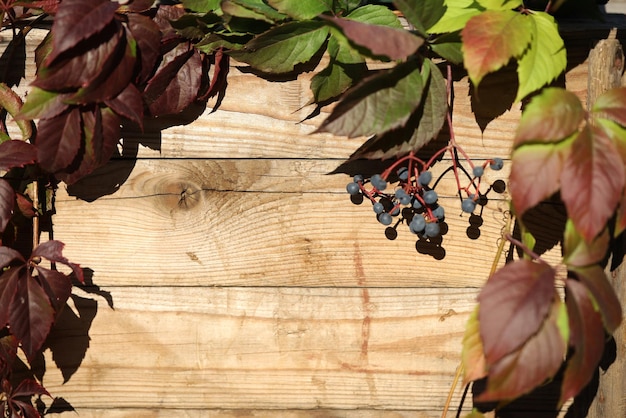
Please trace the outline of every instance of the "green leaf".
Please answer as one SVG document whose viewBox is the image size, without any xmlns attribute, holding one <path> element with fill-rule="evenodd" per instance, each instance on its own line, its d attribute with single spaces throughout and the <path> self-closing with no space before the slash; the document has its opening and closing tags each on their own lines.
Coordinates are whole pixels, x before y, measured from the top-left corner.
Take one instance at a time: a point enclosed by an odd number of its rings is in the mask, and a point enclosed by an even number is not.
<svg viewBox="0 0 626 418">
<path fill-rule="evenodd" d="M 554 293 L 554 289 L 551 289 L 553 298 L 548 308 L 549 312 L 537 331 L 527 339 L 519 349 L 503 358 L 490 367 L 486 390 L 474 399 L 478 402 L 487 402 L 514 399 L 533 390 L 555 375 L 562 366 L 567 347 L 562 328 L 563 316 L 560 299 Z"/>
<path fill-rule="evenodd" d="M 182 0 L 183 7 L 187 9 L 195 12 L 206 13 L 218 10 L 221 2 L 221 0 Z"/>
<path fill-rule="evenodd" d="M 338 96 L 354 84 L 356 80 L 360 79 L 367 69 L 364 59 L 352 48 L 347 40 L 342 34 L 339 33 L 330 37 L 328 44 L 328 52 L 330 57 L 330 61 L 327 67 L 315 75 L 311 81 L 311 89 L 313 93 L 315 101 L 319 103 Z"/>
<path fill-rule="evenodd" d="M 260 35 L 245 45 L 244 50 L 229 53 L 235 59 L 245 62 L 262 71 L 269 73 L 285 73 L 293 70 L 295 65 L 309 61 L 315 55 L 325 42 L 330 29 L 322 22 L 312 21 L 304 21 L 302 22 L 291 22 L 276 27 Z"/>
<path fill-rule="evenodd" d="M 26 141 L 26 140 L 30 139 L 33 133 L 32 128 L 32 121 L 25 118 L 19 118 L 18 116 L 23 105 L 21 98 L 9 87 L 4 83 L 0 83 L 0 109 L 3 109 L 14 118 L 20 130 L 22 136 L 22 140 Z"/>
<path fill-rule="evenodd" d="M 411 151 L 417 151 L 437 135 L 441 129 L 445 121 L 447 110 L 447 98 L 446 83 L 440 71 L 432 61 L 425 59 L 421 74 L 425 84 L 422 101 L 415 111 L 411 115 L 406 125 L 386 132 L 370 139 L 357 150 L 350 158 L 385 159 L 407 154 Z"/>
<path fill-rule="evenodd" d="M 610 119 L 621 125 L 626 125 L 626 86 L 609 90 L 598 97 L 592 108 L 592 111 L 596 117 L 601 117 Z"/>
<path fill-rule="evenodd" d="M 554 296 L 555 270 L 547 264 L 534 262 L 522 259 L 507 264 L 498 270 L 490 277 L 478 296 L 480 307 L 478 317 L 480 324 L 480 332 L 488 367 L 495 364 L 509 354 L 522 347 L 530 337 L 537 333 L 549 312 Z"/>
<path fill-rule="evenodd" d="M 613 214 L 617 206 L 626 182 L 626 174 L 624 166 L 617 149 L 604 130 L 597 126 L 591 126 L 587 125 L 576 137 L 571 147 L 571 152 L 564 163 L 560 180 L 562 185 L 568 186 L 561 188 L 561 197 L 567 210 L 568 216 L 573 222 L 576 228 L 587 242 L 591 242 L 606 226 L 609 219 Z"/>
<path fill-rule="evenodd" d="M 534 248 L 536 244 L 536 239 L 529 230 L 522 226 L 522 235 L 521 233 L 522 242 L 526 247 L 532 251 Z M 525 254 L 522 256 L 526 259 L 531 259 L 530 255 Z"/>
<path fill-rule="evenodd" d="M 463 29 L 471 18 L 480 14 L 482 10 L 482 7 L 477 7 L 475 2 L 472 0 L 445 0 L 444 3 L 446 9 L 444 15 L 427 31 L 434 34 L 449 33 L 459 31 Z"/>
<path fill-rule="evenodd" d="M 288 17 L 269 6 L 261 0 L 222 0 L 221 4 L 221 8 L 224 14 L 243 18 L 264 21 L 270 23 L 280 22 Z"/>
<path fill-rule="evenodd" d="M 392 60 L 398 60 L 403 59 L 415 53 L 424 42 L 424 39 L 414 35 L 410 32 L 403 29 L 398 29 L 390 27 L 364 23 L 358 21 L 345 18 L 321 16 L 326 20 L 340 28 L 348 39 L 357 45 L 371 51 L 372 55 L 378 57 L 386 57 Z"/>
<path fill-rule="evenodd" d="M 558 142 L 570 136 L 578 130 L 585 117 L 585 111 L 578 97 L 573 93 L 561 88 L 546 88 L 538 95 L 534 97 L 525 108 L 514 138 L 514 148 L 526 143 L 541 142 Z"/>
<path fill-rule="evenodd" d="M 523 7 L 523 2 L 520 0 L 476 0 L 480 5 L 486 9 L 491 10 L 510 10 L 515 9 L 519 7 Z"/>
<path fill-rule="evenodd" d="M 567 305 L 571 333 L 570 338 L 570 343 L 574 348 L 572 356 L 569 358 L 563 379 L 562 388 L 559 406 L 569 399 L 577 395 L 589 382 L 597 369 L 604 350 L 604 334 L 600 317 L 596 311 L 584 285 L 574 280 L 568 279 L 566 283 Z"/>
<path fill-rule="evenodd" d="M 518 67 L 519 87 L 515 101 L 518 101 L 557 78 L 566 68 L 567 60 L 565 47 L 554 18 L 545 12 L 536 12 L 528 15 L 532 33 L 532 39 L 529 48 L 518 61 Z"/>
<path fill-rule="evenodd" d="M 302 20 L 311 19 L 321 14 L 332 10 L 333 0 L 267 0 L 268 4 L 278 10 L 278 11 L 295 19 Z"/>
<path fill-rule="evenodd" d="M 511 171 L 509 181 L 509 189 L 516 215 L 521 217 L 529 209 L 533 207 L 559 190 L 561 184 L 559 180 L 563 167 L 565 158 L 567 157 L 572 139 L 555 144 L 529 144 L 521 146 L 513 151 Z"/>
<path fill-rule="evenodd" d="M 454 64 L 460 65 L 463 61 L 462 44 L 459 32 L 455 32 L 450 34 L 446 34 L 439 36 L 430 42 L 430 47 L 433 52 L 448 61 Z"/>
<path fill-rule="evenodd" d="M 446 9 L 444 5 L 444 0 L 394 0 L 394 3 L 398 9 L 402 12 L 407 21 L 412 24 L 419 33 L 425 36 L 430 28 L 440 20 L 445 13 Z"/>
<path fill-rule="evenodd" d="M 478 318 L 479 305 L 477 305 L 470 317 L 467 323 L 462 343 L 462 349 L 461 358 L 464 374 L 464 383 L 481 379 L 487 375 L 486 361 L 483 352 L 483 347 L 482 340 L 480 336 L 480 328 Z"/>
<path fill-rule="evenodd" d="M 524 53 L 532 39 L 531 32 L 532 28 L 530 20 L 526 15 L 512 11 L 486 11 L 470 19 L 461 32 L 463 42 L 464 64 L 470 78 L 474 85 L 478 86 L 484 76 L 503 67 L 513 58 L 518 58 Z"/>
<path fill-rule="evenodd" d="M 387 7 L 375 5 L 364 5 L 354 10 L 346 16 L 346 18 L 360 22 L 375 25 L 385 26 L 398 29 L 403 29 L 402 24 L 396 15 Z"/>
<path fill-rule="evenodd" d="M 601 262 L 606 256 L 609 246 L 610 236 L 607 228 L 591 242 L 585 241 L 580 233 L 576 229 L 571 219 L 568 219 L 565 228 L 563 242 L 563 263 L 570 267 L 584 267 Z"/>
<path fill-rule="evenodd" d="M 622 309 L 618 298 L 613 287 L 609 281 L 606 273 L 603 268 L 598 265 L 583 267 L 568 267 L 584 285 L 593 297 L 595 304 L 600 312 L 605 329 L 612 334 L 619 326 L 622 320 Z"/>
<path fill-rule="evenodd" d="M 352 89 L 348 91 L 329 116 L 320 126 L 318 132 L 327 132 L 350 137 L 355 137 L 385 132 L 406 123 L 414 109 L 419 105 L 422 96 L 423 82 L 418 63 L 414 59 L 396 66 L 390 70 L 382 72 L 366 79 Z"/>
</svg>

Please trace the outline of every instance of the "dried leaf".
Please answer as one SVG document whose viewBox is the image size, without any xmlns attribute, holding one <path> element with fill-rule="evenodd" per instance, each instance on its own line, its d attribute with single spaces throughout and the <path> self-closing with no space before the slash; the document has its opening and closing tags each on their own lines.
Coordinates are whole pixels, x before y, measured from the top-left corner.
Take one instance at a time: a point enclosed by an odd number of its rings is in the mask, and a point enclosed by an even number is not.
<svg viewBox="0 0 626 418">
<path fill-rule="evenodd" d="M 498 270 L 490 277 L 478 296 L 478 300 L 480 304 L 479 314 L 480 330 L 486 359 L 489 367 L 525 344 L 540 328 L 549 312 L 554 296 L 555 271 L 549 265 L 522 259 L 510 263 Z"/>
</svg>

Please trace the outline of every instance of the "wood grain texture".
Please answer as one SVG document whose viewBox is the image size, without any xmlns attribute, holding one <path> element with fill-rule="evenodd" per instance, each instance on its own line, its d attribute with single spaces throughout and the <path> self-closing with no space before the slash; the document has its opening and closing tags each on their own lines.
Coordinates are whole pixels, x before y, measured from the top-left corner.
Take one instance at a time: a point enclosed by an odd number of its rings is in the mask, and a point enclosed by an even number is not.
<svg viewBox="0 0 626 418">
<path fill-rule="evenodd" d="M 314 288 L 110 288 L 115 311 L 100 301 L 97 314 L 85 308 L 83 299 L 77 299 L 75 305 L 82 316 L 95 317 L 87 334 L 92 342 L 78 371 L 64 385 L 62 375 L 54 366 L 53 355 L 47 350 L 45 384 L 50 393 L 67 398 L 77 410 L 115 406 L 120 408 L 261 409 L 319 408 L 348 409 L 356 408 L 425 411 L 440 411 L 458 365 L 464 324 L 475 303 L 476 289 L 436 289 L 354 288 L 350 289 Z M 60 324 L 65 334 L 72 333 L 72 325 Z M 71 353 L 66 353 L 65 367 L 72 367 Z M 453 404 L 458 404 L 462 388 L 458 388 Z M 81 330 L 76 328 L 73 335 L 79 339 Z"/>
</svg>

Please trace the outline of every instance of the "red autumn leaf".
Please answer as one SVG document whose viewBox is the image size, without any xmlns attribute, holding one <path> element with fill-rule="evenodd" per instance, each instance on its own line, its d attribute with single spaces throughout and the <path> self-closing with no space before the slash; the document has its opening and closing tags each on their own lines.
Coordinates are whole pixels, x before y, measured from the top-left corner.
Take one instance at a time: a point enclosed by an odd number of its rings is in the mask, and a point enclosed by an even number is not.
<svg viewBox="0 0 626 418">
<path fill-rule="evenodd" d="M 53 52 L 48 57 L 48 64 L 62 53 L 69 49 L 74 47 L 80 42 L 103 30 L 107 25 L 113 21 L 116 11 L 118 7 L 118 3 L 107 0 L 64 0 L 59 7 L 52 26 L 53 40 Z"/>
<path fill-rule="evenodd" d="M 17 285 L 17 291 L 12 301 L 9 314 L 9 324 L 12 334 L 16 336 L 21 342 L 21 347 L 28 360 L 32 361 L 48 335 L 54 319 L 54 311 L 47 296 L 42 288 L 30 274 L 24 273 L 19 279 Z"/>
<path fill-rule="evenodd" d="M 45 388 L 35 381 L 31 379 L 25 379 L 15 388 L 11 394 L 12 397 L 30 397 L 34 395 L 44 395 L 51 396 L 49 392 Z"/>
<path fill-rule="evenodd" d="M 72 285 L 70 277 L 58 271 L 45 268 L 37 265 L 36 268 L 44 289 L 46 291 L 55 311 L 59 312 L 71 295 Z"/>
<path fill-rule="evenodd" d="M 36 1 L 32 1 L 28 2 L 22 1 L 17 2 L 16 4 L 24 7 L 35 8 L 39 8 L 43 10 L 46 14 L 53 15 L 57 14 L 59 3 L 60 5 L 60 0 L 40 0 Z"/>
<path fill-rule="evenodd" d="M 561 182 L 561 197 L 565 204 L 569 217 L 586 241 L 590 242 L 605 228 L 608 220 L 614 213 L 625 185 L 626 174 L 622 160 L 612 141 L 601 128 L 594 126 L 586 126 L 577 136 L 571 146 L 571 152 L 564 163 L 560 178 Z"/>
<path fill-rule="evenodd" d="M 530 336 L 518 350 L 504 357 L 490 367 L 487 382 L 487 389 L 475 399 L 479 402 L 484 402 L 513 399 L 529 392 L 555 375 L 562 365 L 567 346 L 558 324 L 562 301 L 555 297 L 549 309 L 549 316 L 541 323 L 540 327 L 534 335 Z"/>
<path fill-rule="evenodd" d="M 345 18 L 334 17 L 321 15 L 321 17 L 331 22 L 342 30 L 345 36 L 354 43 L 371 51 L 373 55 L 387 57 L 392 60 L 398 60 L 403 59 L 415 53 L 425 40 L 407 31 L 389 27 L 365 23 Z"/>
<path fill-rule="evenodd" d="M 53 173 L 64 169 L 70 165 L 76 156 L 80 148 L 82 135 L 81 130 L 80 112 L 78 108 L 73 108 L 70 112 L 64 113 L 54 118 L 41 120 L 38 126 L 37 144 L 38 158 L 41 167 L 49 172 Z"/>
<path fill-rule="evenodd" d="M 569 267 L 579 280 L 584 284 L 595 300 L 601 315 L 605 327 L 609 333 L 613 333 L 618 327 L 622 320 L 622 310 L 620 302 L 613 287 L 609 281 L 605 272 L 598 264 L 586 267 Z"/>
<path fill-rule="evenodd" d="M 118 12 L 132 12 L 137 13 L 146 11 L 150 9 L 154 3 L 154 0 L 130 0 L 129 2 L 119 7 Z"/>
<path fill-rule="evenodd" d="M 145 16 L 132 13 L 127 16 L 128 20 L 127 27 L 137 44 L 138 56 L 140 60 L 140 65 L 139 74 L 137 77 L 137 82 L 140 86 L 147 81 L 152 74 L 156 64 L 161 54 L 160 47 L 161 34 L 159 28 L 153 20 Z"/>
<path fill-rule="evenodd" d="M 143 129 L 144 105 L 141 93 L 139 91 L 134 84 L 128 84 L 125 89 L 116 96 L 110 99 L 104 101 L 106 105 L 119 115 L 134 122 Z"/>
<path fill-rule="evenodd" d="M 223 50 L 223 48 L 219 48 L 214 55 L 214 69 L 212 78 L 207 92 L 201 97 L 198 98 L 201 100 L 205 100 L 213 97 L 226 88 L 227 81 L 227 77 L 230 67 L 230 58 Z"/>
<path fill-rule="evenodd" d="M 13 267 L 3 272 L 0 276 L 0 328 L 8 325 L 11 306 L 13 300 L 16 294 L 18 282 L 19 281 L 21 272 L 24 271 L 24 265 L 20 267 Z"/>
<path fill-rule="evenodd" d="M 0 246 L 0 269 L 3 269 L 8 266 L 14 261 L 20 261 L 21 263 L 25 263 L 24 259 L 20 253 L 12 248 L 4 246 Z"/>
<path fill-rule="evenodd" d="M 511 194 L 513 205 L 517 216 L 522 216 L 525 211 L 533 207 L 546 198 L 550 196 L 558 190 L 560 186 L 559 177 L 569 148 L 561 144 L 528 144 L 515 149 L 512 154 L 512 165 L 509 180 L 509 190 Z"/>
<path fill-rule="evenodd" d="M 37 152 L 35 147 L 28 143 L 18 140 L 11 140 L 0 143 L 0 170 L 8 170 L 15 167 L 22 167 L 28 164 L 31 164 L 35 162 L 37 158 Z"/>
<path fill-rule="evenodd" d="M 591 242 L 585 241 L 581 235 L 576 229 L 571 220 L 567 220 L 563 241 L 563 263 L 568 266 L 579 267 L 584 267 L 601 262 L 605 257 L 608 250 L 610 238 L 607 228 Z"/>
<path fill-rule="evenodd" d="M 621 125 L 626 125 L 626 86 L 609 90 L 598 97 L 591 110 L 598 115 L 595 116 L 606 117 L 616 122 Z"/>
<path fill-rule="evenodd" d="M 15 200 L 15 193 L 12 187 L 8 182 L 3 179 L 0 179 L 0 232 L 4 231 L 6 227 L 12 216 Z"/>
<path fill-rule="evenodd" d="M 524 344 L 531 336 L 537 332 L 549 311 L 554 294 L 555 270 L 547 264 L 534 262 L 523 259 L 508 264 L 497 271 L 491 276 L 479 294 L 478 299 L 480 305 L 479 314 L 480 332 L 488 365 L 492 365 Z"/>
<path fill-rule="evenodd" d="M 23 216 L 30 218 L 35 217 L 36 213 L 33 206 L 33 203 L 21 193 L 16 193 L 16 202 L 19 209 Z"/>
<path fill-rule="evenodd" d="M 588 383 L 597 369 L 604 350 L 604 333 L 600 316 L 594 309 L 594 304 L 589 296 L 586 287 L 581 283 L 574 280 L 568 279 L 566 283 L 566 302 L 569 320 L 570 332 L 570 343 L 574 350 L 573 355 L 569 358 L 563 379 L 561 396 L 559 405 L 578 394 Z"/>
<path fill-rule="evenodd" d="M 42 243 L 34 249 L 31 255 L 31 259 L 37 257 L 41 257 L 53 262 L 63 264 L 71 268 L 77 279 L 82 283 L 84 283 L 84 277 L 79 265 L 71 262 L 61 254 L 65 244 L 55 240 L 50 240 Z"/>
<path fill-rule="evenodd" d="M 558 142 L 574 134 L 579 128 L 585 117 L 585 112 L 578 97 L 572 92 L 559 88 L 546 88 L 538 95 L 534 97 L 525 108 L 516 132 L 514 140 L 514 148 L 526 143 L 547 142 Z"/>
<path fill-rule="evenodd" d="M 529 18 L 521 13 L 509 10 L 498 11 L 490 10 L 476 15 L 469 20 L 462 31 L 464 64 L 473 83 L 477 86 L 485 75 L 501 68 L 513 58 L 517 58 L 523 54 L 532 38 L 532 32 Z M 513 38 L 516 42 L 510 42 Z"/>
</svg>

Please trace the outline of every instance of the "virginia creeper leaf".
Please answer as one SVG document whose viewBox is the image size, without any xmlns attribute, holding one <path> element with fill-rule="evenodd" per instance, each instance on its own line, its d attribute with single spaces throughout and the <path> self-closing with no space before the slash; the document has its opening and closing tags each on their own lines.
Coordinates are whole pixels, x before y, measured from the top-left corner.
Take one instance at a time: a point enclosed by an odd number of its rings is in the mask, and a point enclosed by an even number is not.
<svg viewBox="0 0 626 418">
<path fill-rule="evenodd" d="M 142 96 L 138 89 L 131 83 L 126 86 L 126 88 L 115 97 L 111 99 L 105 100 L 105 104 L 121 116 L 134 122 L 141 128 L 143 128 L 143 116 L 144 106 Z"/>
<path fill-rule="evenodd" d="M 15 202 L 15 193 L 12 186 L 4 179 L 0 179 L 0 233 L 4 231 L 7 225 L 10 220 L 12 215 Z"/>
<path fill-rule="evenodd" d="M 403 29 L 403 27 L 397 16 L 388 8 L 384 6 L 372 5 L 364 5 L 357 8 L 344 17 L 360 22 L 374 25 L 385 26 L 398 29 Z"/>
<path fill-rule="evenodd" d="M 0 372 L 2 375 L 6 375 L 8 366 L 12 365 L 17 356 L 17 350 L 19 342 L 14 336 L 9 334 L 4 336 L 0 338 Z"/>
<path fill-rule="evenodd" d="M 72 263 L 61 254 L 65 244 L 59 241 L 54 240 L 50 240 L 38 245 L 33 251 L 31 255 L 31 260 L 35 257 L 41 257 L 53 262 L 63 264 L 71 268 L 77 279 L 82 283 L 84 283 L 83 274 L 78 264 Z"/>
<path fill-rule="evenodd" d="M 614 236 L 615 237 L 619 236 L 626 228 L 626 189 L 621 197 L 617 212 L 616 213 L 616 218 Z"/>
<path fill-rule="evenodd" d="M 131 0 L 131 1 L 119 6 L 117 10 L 118 13 L 130 14 L 131 13 L 139 13 L 144 12 L 148 10 L 153 6 L 154 2 L 153 0 Z"/>
<path fill-rule="evenodd" d="M 608 118 L 616 122 L 621 125 L 626 125 L 626 86 L 609 90 L 598 97 L 592 108 L 592 111 L 599 116 Z"/>
<path fill-rule="evenodd" d="M 17 117 L 23 104 L 21 98 L 10 88 L 4 83 L 0 83 L 0 110 L 3 109 L 15 119 L 22 136 L 22 140 L 25 141 L 31 138 L 32 134 L 32 124 L 31 120 L 21 119 Z"/>
<path fill-rule="evenodd" d="M 577 395 L 589 382 L 597 369 L 604 350 L 604 333 L 600 316 L 596 311 L 585 286 L 581 283 L 569 278 L 566 282 L 566 302 L 569 316 L 570 334 L 570 344 L 574 349 L 573 355 L 568 360 L 562 384 L 562 391 L 559 403 L 559 407 L 567 400 Z"/>
<path fill-rule="evenodd" d="M 49 392 L 45 388 L 35 381 L 31 379 L 25 379 L 15 388 L 11 394 L 12 397 L 30 397 L 34 395 L 44 395 L 51 396 Z"/>
<path fill-rule="evenodd" d="M 604 326 L 609 333 L 613 333 L 617 329 L 621 322 L 622 318 L 622 309 L 618 298 L 613 287 L 609 281 L 605 272 L 598 264 L 586 267 L 568 267 L 586 287 L 593 297 L 597 304 L 597 308 L 600 312 Z"/>
<path fill-rule="evenodd" d="M 478 318 L 479 305 L 477 305 L 470 317 L 468 321 L 462 343 L 463 346 L 461 359 L 464 373 L 464 383 L 477 380 L 487 376 L 486 360 L 483 351 L 483 346 L 480 334 L 480 328 Z"/>
<path fill-rule="evenodd" d="M 486 9 L 491 10 L 511 10 L 523 6 L 523 2 L 520 0 L 476 0 L 480 5 Z"/>
<path fill-rule="evenodd" d="M 153 72 L 158 59 L 160 56 L 160 41 L 161 35 L 158 27 L 153 20 L 145 16 L 132 13 L 127 16 L 128 20 L 127 27 L 137 44 L 138 55 L 140 64 L 137 79 L 138 84 L 141 85 L 149 79 Z"/>
<path fill-rule="evenodd" d="M 596 126 L 586 126 L 577 136 L 571 146 L 571 152 L 565 161 L 561 175 L 561 184 L 568 186 L 561 189 L 561 197 L 565 204 L 570 219 L 587 242 L 591 242 L 605 227 L 608 220 L 612 215 L 618 203 L 625 184 L 626 175 L 623 163 L 614 145 L 603 130 Z"/>
<path fill-rule="evenodd" d="M 0 246 L 0 269 L 3 269 L 10 265 L 12 262 L 17 260 L 25 263 L 24 259 L 20 253 L 12 248 L 4 246 Z"/>
<path fill-rule="evenodd" d="M 206 13 L 214 11 L 218 9 L 220 4 L 220 0 L 181 0 L 184 8 L 195 12 Z"/>
<path fill-rule="evenodd" d="M 538 95 L 534 97 L 525 108 L 516 132 L 513 145 L 516 147 L 529 142 L 558 142 L 571 135 L 578 130 L 585 117 L 585 112 L 578 97 L 573 93 L 561 88 L 546 88 Z"/>
<path fill-rule="evenodd" d="M 561 307 L 562 303 L 559 298 L 554 295 L 554 289 L 552 289 L 551 298 L 552 302 L 548 305 L 549 314 L 539 325 L 537 332 L 529 336 L 522 346 L 516 351 L 509 354 L 490 367 L 486 390 L 475 399 L 480 402 L 513 399 L 529 392 L 557 373 L 563 362 L 567 345 L 559 325 L 562 321 L 561 317 L 565 311 Z M 501 290 L 506 293 L 506 288 Z"/>
<path fill-rule="evenodd" d="M 58 271 L 45 268 L 41 266 L 36 266 L 36 269 L 44 288 L 46 291 L 54 309 L 58 312 L 64 305 L 70 296 L 71 294 L 72 286 L 71 279 L 66 275 Z"/>
<path fill-rule="evenodd" d="M 252 19 L 264 21 L 270 23 L 278 22 L 283 20 L 288 17 L 269 6 L 261 0 L 225 0 L 221 2 L 221 9 L 224 14 L 248 19 Z"/>
<path fill-rule="evenodd" d="M 519 86 L 516 98 L 516 102 L 554 80 L 565 70 L 567 62 L 566 52 L 562 38 L 559 34 L 557 25 L 553 17 L 543 12 L 535 12 L 528 15 L 529 24 L 532 29 L 532 39 L 528 50 L 519 58 L 517 71 L 519 79 Z"/>
<path fill-rule="evenodd" d="M 293 70 L 295 65 L 309 61 L 323 45 L 328 35 L 329 29 L 323 22 L 313 21 L 304 21 L 300 22 L 291 22 L 276 27 L 255 38 L 245 45 L 245 51 L 237 51 L 229 53 L 236 59 L 246 63 L 260 70 L 269 73 L 285 73 Z"/>
<path fill-rule="evenodd" d="M 605 257 L 608 250 L 610 238 L 607 228 L 591 242 L 585 241 L 580 233 L 576 229 L 571 219 L 568 219 L 564 232 L 563 247 L 563 263 L 569 266 L 578 267 L 584 267 L 601 262 Z"/>
<path fill-rule="evenodd" d="M 473 17 L 480 14 L 483 9 L 479 7 L 477 7 L 475 2 L 471 0 L 444 0 L 445 8 L 445 13 L 429 30 L 430 33 L 438 34 L 443 33 L 449 33 L 459 31 L 464 28 L 469 20 Z"/>
<path fill-rule="evenodd" d="M 297 20 L 304 20 L 311 19 L 321 14 L 332 10 L 333 2 L 332 0 L 267 0 L 267 3 L 281 13 L 289 16 Z"/>
<path fill-rule="evenodd" d="M 12 302 L 16 294 L 18 283 L 24 270 L 24 265 L 17 267 L 12 267 L 5 271 L 0 276 L 0 326 L 3 327 L 9 323 L 9 319 Z"/>
<path fill-rule="evenodd" d="M 490 366 L 501 360 L 502 358 L 523 346 L 532 335 L 537 333 L 549 312 L 554 296 L 555 270 L 546 264 L 521 259 L 510 263 L 501 268 L 490 277 L 478 296 L 480 307 L 479 312 L 480 332 L 484 346 L 487 363 Z"/>
<path fill-rule="evenodd" d="M 513 151 L 511 171 L 509 179 L 509 192 L 511 193 L 512 201 L 517 216 L 523 215 L 526 210 L 531 208 L 558 191 L 560 184 L 559 178 L 563 168 L 564 161 L 568 154 L 571 140 L 555 144 L 530 144 L 521 146 Z"/>
<path fill-rule="evenodd" d="M 57 116 L 68 108 L 68 104 L 64 102 L 68 95 L 46 90 L 36 87 L 32 87 L 22 108 L 18 117 L 26 119 L 47 119 Z"/>
<path fill-rule="evenodd" d="M 403 14 L 407 20 L 421 35 L 426 36 L 427 32 L 444 14 L 446 10 L 444 6 L 444 0 L 394 0 L 394 4 Z"/>
<path fill-rule="evenodd" d="M 21 341 L 21 347 L 29 362 L 33 361 L 37 352 L 40 348 L 48 335 L 54 319 L 54 312 L 46 294 L 36 281 L 30 274 L 25 274 L 18 280 L 17 287 L 17 292 L 12 301 L 9 316 L 9 324 L 11 328 L 11 332 Z"/>
<path fill-rule="evenodd" d="M 375 56 L 387 57 L 392 60 L 396 60 L 403 59 L 415 53 L 420 46 L 424 43 L 424 39 L 414 35 L 403 29 L 399 29 L 383 26 L 370 24 L 348 19 L 328 16 L 321 16 L 325 19 L 331 22 L 342 30 L 346 37 L 358 46 L 363 47 L 370 51 Z"/>
<path fill-rule="evenodd" d="M 48 57 L 48 65 L 62 53 L 78 44 L 79 42 L 88 38 L 104 29 L 108 24 L 112 22 L 116 11 L 118 7 L 118 3 L 107 0 L 64 0 L 59 7 L 58 11 L 53 22 L 52 31 L 54 34 L 53 41 L 53 51 Z"/>
<path fill-rule="evenodd" d="M 34 209 L 33 204 L 27 197 L 20 193 L 15 193 L 17 206 L 22 215 L 28 218 L 31 218 L 37 215 Z"/>
<path fill-rule="evenodd" d="M 38 160 L 43 169 L 53 173 L 68 167 L 74 159 L 80 148 L 82 135 L 81 130 L 80 112 L 77 107 L 72 110 L 50 119 L 44 119 L 39 122 L 37 140 L 36 144 L 38 155 Z"/>
<path fill-rule="evenodd" d="M 471 18 L 464 27 L 461 33 L 463 41 L 464 64 L 470 78 L 474 85 L 478 86 L 484 76 L 501 68 L 513 58 L 519 58 L 527 48 L 532 39 L 531 24 L 528 17 L 520 13 L 506 10 L 500 11 L 485 11 Z M 513 38 L 516 42 L 510 42 Z"/>
<path fill-rule="evenodd" d="M 37 152 L 35 147 L 29 143 L 18 140 L 11 140 L 0 143 L 0 170 L 7 170 L 16 167 L 22 167 L 28 164 L 31 164 L 35 162 L 37 158 Z"/>
<path fill-rule="evenodd" d="M 462 44 L 460 36 L 458 32 L 442 35 L 435 38 L 430 41 L 429 45 L 432 51 L 446 60 L 452 63 L 459 65 L 463 62 Z"/>
</svg>

